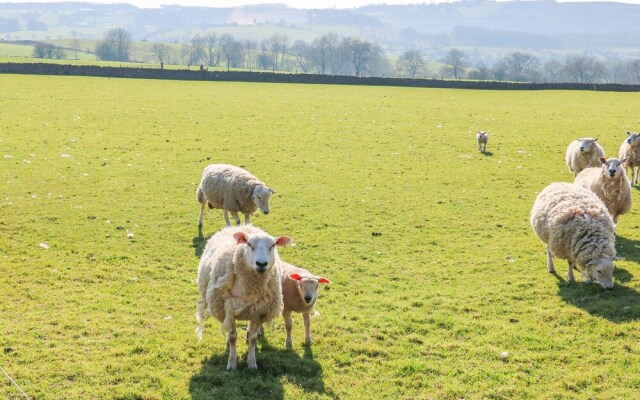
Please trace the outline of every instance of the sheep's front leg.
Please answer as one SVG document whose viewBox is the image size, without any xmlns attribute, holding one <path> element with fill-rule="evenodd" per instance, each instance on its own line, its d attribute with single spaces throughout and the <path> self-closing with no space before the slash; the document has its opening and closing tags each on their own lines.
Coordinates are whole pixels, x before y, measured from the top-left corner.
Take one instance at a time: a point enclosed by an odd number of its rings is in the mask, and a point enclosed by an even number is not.
<svg viewBox="0 0 640 400">
<path fill-rule="evenodd" d="M 201 208 L 198 222 L 198 226 L 201 227 L 202 227 L 203 223 L 203 215 L 206 205 L 206 201 L 201 204 Z"/>
<path fill-rule="evenodd" d="M 293 313 L 290 311 L 283 311 L 283 316 L 285 324 L 286 335 L 285 346 L 288 349 L 292 349 L 292 326 L 293 324 L 291 314 Z"/>
<path fill-rule="evenodd" d="M 484 143 L 482 152 L 484 152 L 482 153 L 486 152 L 486 145 L 488 144 Z"/>
<path fill-rule="evenodd" d="M 227 370 L 235 370 L 237 367 L 237 336 L 236 323 L 234 318 L 231 323 L 231 329 L 228 334 L 227 340 L 227 344 L 229 352 L 228 364 L 227 365 Z"/>
<path fill-rule="evenodd" d="M 245 224 L 247 224 L 247 225 L 251 223 L 250 220 L 250 218 L 251 214 L 249 213 L 244 213 L 245 220 Z"/>
<path fill-rule="evenodd" d="M 573 264 L 571 261 L 568 261 L 568 275 L 567 279 L 569 283 L 574 283 L 575 281 L 573 270 L 574 265 Z"/>
<path fill-rule="evenodd" d="M 305 345 L 307 346 L 311 346 L 312 344 L 312 340 L 310 332 L 310 324 L 311 312 L 307 312 L 302 314 L 304 326 L 305 334 Z"/>
<path fill-rule="evenodd" d="M 262 324 L 259 320 L 251 320 L 249 324 L 248 331 L 248 337 L 249 347 L 247 359 L 247 364 L 249 369 L 257 369 L 256 356 L 256 345 L 258 334 Z"/>
<path fill-rule="evenodd" d="M 234 220 L 239 227 L 240 224 L 240 219 L 237 212 L 233 211 L 231 213 L 234 219 Z"/>
<path fill-rule="evenodd" d="M 554 265 L 553 262 L 553 256 L 549 248 L 549 246 L 547 246 L 547 265 L 549 273 L 554 273 L 555 271 Z"/>
<path fill-rule="evenodd" d="M 637 185 L 638 185 L 638 176 L 640 172 L 640 167 L 632 167 L 633 182 Z"/>
<path fill-rule="evenodd" d="M 223 214 L 226 224 L 227 228 L 228 227 L 232 226 L 230 221 L 229 219 L 228 212 L 225 208 L 225 210 L 223 210 Z"/>
</svg>

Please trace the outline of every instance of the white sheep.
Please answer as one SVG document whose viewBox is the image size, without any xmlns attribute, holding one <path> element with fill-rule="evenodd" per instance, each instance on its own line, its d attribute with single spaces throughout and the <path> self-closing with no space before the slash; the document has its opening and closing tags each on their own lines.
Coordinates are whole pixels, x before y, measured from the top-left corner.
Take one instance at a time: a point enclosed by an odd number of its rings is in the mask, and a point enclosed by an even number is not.
<svg viewBox="0 0 640 400">
<path fill-rule="evenodd" d="M 640 134 L 635 132 L 627 132 L 627 137 L 621 145 L 619 152 L 619 158 L 622 159 L 627 158 L 625 165 L 626 168 L 631 168 L 631 175 L 630 179 L 632 184 L 638 184 L 638 176 L 640 173 Z"/>
<path fill-rule="evenodd" d="M 206 318 L 212 316 L 222 323 L 221 330 L 228 333 L 227 340 L 229 355 L 227 369 L 236 369 L 237 365 L 236 345 L 237 341 L 236 320 L 249 320 L 247 336 L 249 347 L 247 360 L 248 368 L 253 369 L 257 368 L 255 350 L 258 333 L 263 323 L 271 321 L 281 313 L 283 308 L 280 269 L 280 260 L 275 246 L 284 246 L 292 240 L 285 236 L 274 238 L 262 230 L 251 225 L 244 225 L 239 227 L 227 227 L 216 233 L 209 239 L 200 261 L 198 272 L 198 285 L 200 297 L 197 303 L 196 318 L 199 324 L 196 330 L 197 337 L 201 340 Z"/>
<path fill-rule="evenodd" d="M 570 171 L 576 176 L 584 169 L 590 167 L 596 167 L 600 166 L 599 157 L 604 157 L 604 150 L 597 142 L 598 138 L 584 138 L 580 139 L 577 139 L 570 143 L 566 151 L 565 161 Z"/>
<path fill-rule="evenodd" d="M 486 146 L 488 142 L 489 136 L 487 132 L 485 131 L 478 131 L 476 135 L 476 141 L 478 146 L 478 150 L 483 153 L 486 151 Z"/>
<path fill-rule="evenodd" d="M 198 227 L 202 226 L 205 207 L 222 209 L 224 218 L 227 226 L 232 226 L 227 213 L 231 213 L 237 225 L 241 224 L 238 212 L 244 213 L 245 224 L 250 224 L 250 215 L 259 208 L 265 216 L 270 212 L 269 200 L 273 191 L 257 178 L 244 169 L 226 164 L 211 164 L 204 169 L 201 181 L 197 190 L 197 200 L 201 206 Z"/>
<path fill-rule="evenodd" d="M 305 269 L 294 266 L 282 261 L 281 277 L 284 307 L 282 315 L 284 319 L 286 332 L 286 338 L 285 345 L 287 349 L 292 349 L 292 312 L 301 313 L 303 319 L 305 334 L 305 345 L 310 346 L 312 342 L 310 330 L 310 320 L 319 292 L 319 288 L 320 284 L 331 284 L 330 280 L 313 274 Z"/>
<path fill-rule="evenodd" d="M 592 190 L 604 203 L 613 219 L 613 223 L 617 223 L 618 216 L 629 211 L 632 205 L 632 199 L 629 181 L 624 170 L 624 163 L 626 159 L 611 158 L 607 160 L 601 156 L 600 161 L 602 164 L 601 168 L 587 168 L 581 171 L 575 179 L 575 184 L 582 187 Z"/>
<path fill-rule="evenodd" d="M 604 204 L 592 191 L 570 183 L 552 183 L 539 193 L 532 208 L 530 222 L 535 233 L 547 246 L 547 266 L 550 273 L 554 273 L 553 256 L 568 260 L 568 282 L 575 282 L 573 268 L 579 269 L 587 282 L 598 281 L 603 288 L 613 288 L 613 261 L 616 255 L 614 229 L 613 221 Z"/>
</svg>

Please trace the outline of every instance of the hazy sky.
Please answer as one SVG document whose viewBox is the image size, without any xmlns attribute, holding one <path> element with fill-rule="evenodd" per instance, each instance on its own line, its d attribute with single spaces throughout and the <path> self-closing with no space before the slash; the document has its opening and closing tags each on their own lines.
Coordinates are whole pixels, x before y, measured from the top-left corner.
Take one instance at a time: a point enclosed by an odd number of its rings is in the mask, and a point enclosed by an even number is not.
<svg viewBox="0 0 640 400">
<path fill-rule="evenodd" d="M 374 3 L 379 4 L 384 3 L 388 4 L 431 3 L 442 2 L 442 0 L 424 0 L 420 1 L 404 0 L 86 0 L 87 2 L 102 3 L 128 3 L 142 8 L 155 7 L 167 4 L 178 4 L 192 6 L 223 7 L 249 4 L 282 3 L 297 8 L 326 8 L 330 7 L 345 8 L 351 8 Z M 44 2 L 48 3 L 57 2 L 61 0 L 0 0 L 0 3 L 5 2 L 21 3 L 25 2 L 36 3 Z M 640 4 L 640 0 L 617 0 L 617 2 Z M 603 1 L 601 0 L 586 0 L 589 1 Z M 575 1 L 573 0 L 559 0 L 562 1 Z"/>
</svg>

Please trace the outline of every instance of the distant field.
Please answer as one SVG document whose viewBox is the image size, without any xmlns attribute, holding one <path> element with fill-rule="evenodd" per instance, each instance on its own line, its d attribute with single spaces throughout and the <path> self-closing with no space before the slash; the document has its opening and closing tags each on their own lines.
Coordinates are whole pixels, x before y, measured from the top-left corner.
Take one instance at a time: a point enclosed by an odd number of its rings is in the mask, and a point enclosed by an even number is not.
<svg viewBox="0 0 640 400">
<path fill-rule="evenodd" d="M 544 247 L 532 233 L 527 220 L 536 193 L 551 182 L 573 180 L 563 161 L 566 145 L 578 136 L 598 136 L 609 155 L 615 155 L 626 130 L 638 130 L 639 94 L 550 91 L 538 92 L 449 90 L 371 87 L 199 82 L 0 75 L 0 182 L 0 364 L 33 399 L 527 399 L 634 399 L 640 391 L 640 214 L 637 209 L 621 217 L 617 227 L 619 255 L 627 258 L 617 263 L 617 287 L 610 292 L 585 283 L 566 285 L 564 267 L 557 278 L 546 272 Z M 239 340 L 239 371 L 227 372 L 224 340 L 216 321 L 209 321 L 202 344 L 195 340 L 196 269 L 205 239 L 224 225 L 220 210 L 206 211 L 203 235 L 198 233 L 195 191 L 203 167 L 216 161 L 244 166 L 277 190 L 269 216 L 254 215 L 253 222 L 274 235 L 289 234 L 297 245 L 282 249 L 282 258 L 330 278 L 334 283 L 323 289 L 312 324 L 314 347 L 304 349 L 301 320 L 294 320 L 294 351 L 285 351 L 283 323 L 279 319 L 259 342 L 258 371 L 246 370 L 246 344 Z M 477 152 L 473 136 L 479 128 L 491 134 L 486 156 Z M 20 399 L 18 391 L 0 374 L 0 398 Z"/>
</svg>

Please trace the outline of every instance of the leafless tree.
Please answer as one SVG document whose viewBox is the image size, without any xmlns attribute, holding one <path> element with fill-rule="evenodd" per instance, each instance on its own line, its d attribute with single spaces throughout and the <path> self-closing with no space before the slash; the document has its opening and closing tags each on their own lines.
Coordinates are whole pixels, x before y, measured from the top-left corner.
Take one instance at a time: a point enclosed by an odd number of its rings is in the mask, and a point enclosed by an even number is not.
<svg viewBox="0 0 640 400">
<path fill-rule="evenodd" d="M 163 65 L 167 60 L 170 57 L 171 49 L 167 44 L 159 42 L 154 42 L 152 48 L 154 55 L 160 64 Z"/>
<path fill-rule="evenodd" d="M 307 73 L 312 67 L 313 63 L 311 53 L 312 49 L 305 41 L 301 40 L 296 40 L 293 44 L 291 48 L 292 53 L 295 58 L 296 65 L 302 72 Z"/>
<path fill-rule="evenodd" d="M 533 81 L 537 80 L 539 65 L 539 61 L 536 56 L 528 53 L 520 52 L 514 52 L 504 57 L 504 62 L 509 79 L 516 81 Z"/>
<path fill-rule="evenodd" d="M 640 60 L 634 60 L 629 63 L 629 68 L 633 78 L 635 84 L 640 84 Z"/>
<path fill-rule="evenodd" d="M 483 62 L 481 60 L 476 66 L 474 70 L 473 70 L 469 73 L 469 77 L 470 79 L 481 80 L 489 80 L 491 77 L 492 73 L 491 69 Z"/>
<path fill-rule="evenodd" d="M 574 55 L 567 58 L 564 64 L 564 68 L 567 74 L 571 77 L 574 82 L 581 83 L 595 83 L 603 78 L 605 74 L 605 70 L 604 65 L 593 56 L 583 55 Z"/>
<path fill-rule="evenodd" d="M 257 41 L 251 40 L 246 40 L 243 42 L 244 62 L 244 67 L 249 69 L 253 69 L 257 67 L 256 58 L 257 60 L 257 53 L 258 45 Z"/>
<path fill-rule="evenodd" d="M 408 75 L 412 78 L 415 78 L 416 74 L 421 71 L 425 69 L 426 64 L 424 60 L 420 51 L 416 50 L 408 50 L 401 54 L 398 60 L 398 68 L 404 73 Z"/>
<path fill-rule="evenodd" d="M 128 61 L 130 48 L 131 36 L 129 32 L 121 28 L 116 28 L 110 30 L 105 33 L 103 40 L 99 41 L 96 46 L 96 55 L 100 60 L 119 61 Z"/>
<path fill-rule="evenodd" d="M 225 33 L 220 36 L 219 42 L 220 46 L 220 50 L 223 56 L 226 60 L 227 70 L 229 70 L 231 66 L 231 61 L 233 53 L 233 46 L 234 38 L 232 35 Z"/>
<path fill-rule="evenodd" d="M 80 43 L 79 39 L 72 39 L 71 42 L 71 49 L 73 50 L 74 54 L 74 59 L 77 60 L 78 60 L 78 52 L 80 49 Z"/>
<path fill-rule="evenodd" d="M 442 63 L 446 64 L 444 71 L 448 75 L 453 75 L 454 78 L 457 79 L 461 78 L 464 72 L 465 68 L 469 66 L 465 53 L 463 51 L 454 48 L 449 50 L 444 59 Z"/>
<path fill-rule="evenodd" d="M 564 80 L 564 67 L 562 63 L 557 60 L 553 59 L 544 63 L 542 69 L 543 81 L 548 82 L 560 82 Z"/>
<path fill-rule="evenodd" d="M 349 61 L 351 66 L 356 76 L 361 76 L 374 69 L 381 64 L 384 53 L 381 47 L 377 45 L 357 37 L 348 37 L 343 39 L 341 46 L 345 55 Z"/>
<path fill-rule="evenodd" d="M 315 39 L 311 43 L 313 59 L 315 65 L 317 69 L 321 74 L 325 74 L 332 68 L 339 43 L 337 35 L 334 33 L 326 33 Z"/>
<path fill-rule="evenodd" d="M 210 67 L 219 65 L 216 63 L 219 59 L 217 53 L 218 35 L 214 32 L 208 32 L 202 39 L 202 58 L 204 63 Z"/>
</svg>

